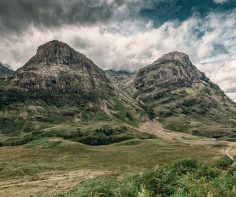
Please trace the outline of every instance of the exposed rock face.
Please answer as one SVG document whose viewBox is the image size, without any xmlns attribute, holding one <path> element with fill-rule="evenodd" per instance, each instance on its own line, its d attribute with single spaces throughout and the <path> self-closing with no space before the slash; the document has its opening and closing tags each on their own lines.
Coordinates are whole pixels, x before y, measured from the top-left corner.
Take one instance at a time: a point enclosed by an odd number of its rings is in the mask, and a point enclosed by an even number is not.
<svg viewBox="0 0 236 197">
<path fill-rule="evenodd" d="M 154 86 L 165 87 L 179 86 L 183 87 L 187 86 L 188 87 L 194 86 L 192 85 L 203 82 L 207 82 L 209 81 L 206 77 L 204 73 L 200 72 L 191 62 L 186 54 L 177 52 L 173 52 L 163 56 L 156 61 L 152 64 L 140 70 L 137 75 L 135 81 L 135 87 L 139 90 L 149 89 Z"/>
<path fill-rule="evenodd" d="M 99 89 L 109 88 L 109 81 L 106 76 L 104 71 L 98 67 L 89 59 L 84 55 L 76 51 L 69 46 L 65 43 L 54 40 L 43 45 L 38 48 L 36 55 L 29 60 L 24 66 L 16 71 L 13 81 L 14 86 L 27 90 L 48 90 L 50 91 L 55 90 L 65 92 L 71 91 L 76 92 L 87 92 Z"/>
<path fill-rule="evenodd" d="M 9 65 L 4 64 L 0 62 L 0 77 L 4 77 L 12 75 L 14 72 L 10 67 Z"/>
</svg>

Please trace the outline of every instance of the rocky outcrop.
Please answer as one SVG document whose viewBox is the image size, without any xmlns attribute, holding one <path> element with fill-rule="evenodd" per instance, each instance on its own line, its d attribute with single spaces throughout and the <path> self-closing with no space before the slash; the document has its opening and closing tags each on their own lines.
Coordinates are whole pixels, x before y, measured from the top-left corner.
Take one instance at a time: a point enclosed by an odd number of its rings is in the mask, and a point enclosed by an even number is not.
<svg viewBox="0 0 236 197">
<path fill-rule="evenodd" d="M 162 87 L 164 88 L 177 86 L 188 87 L 194 86 L 194 84 L 198 84 L 202 82 L 208 82 L 208 80 L 204 73 L 200 72 L 191 62 L 186 54 L 177 52 L 173 52 L 163 56 L 156 61 L 152 64 L 145 67 L 139 71 L 135 79 L 135 86 L 137 90 L 143 90 L 148 89 L 154 86 Z"/>
<path fill-rule="evenodd" d="M 84 55 L 76 51 L 65 43 L 54 40 L 43 45 L 38 48 L 36 55 L 29 60 L 23 67 L 17 70 L 12 81 L 14 86 L 22 89 L 29 90 L 46 90 L 50 91 L 73 92 L 87 92 L 95 90 L 102 89 L 110 88 L 109 81 L 106 76 L 104 71 L 97 66 L 89 59 Z"/>
</svg>

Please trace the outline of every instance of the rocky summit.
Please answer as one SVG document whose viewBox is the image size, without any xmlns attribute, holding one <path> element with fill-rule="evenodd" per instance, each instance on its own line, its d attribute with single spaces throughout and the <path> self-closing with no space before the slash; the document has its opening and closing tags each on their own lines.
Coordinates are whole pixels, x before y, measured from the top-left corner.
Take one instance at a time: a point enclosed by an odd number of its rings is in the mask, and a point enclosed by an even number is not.
<svg viewBox="0 0 236 197">
<path fill-rule="evenodd" d="M 76 51 L 65 43 L 54 40 L 43 45 L 38 48 L 36 55 L 29 60 L 24 66 L 16 71 L 13 81 L 13 86 L 21 88 L 27 90 L 44 90 L 66 92 L 87 92 L 100 89 L 109 88 L 109 81 L 106 76 L 103 70 L 98 67 L 89 59 L 84 55 Z"/>
<path fill-rule="evenodd" d="M 152 64 L 140 70 L 137 75 L 135 80 L 135 84 L 136 89 L 140 91 L 149 89 L 155 86 L 161 87 L 169 87 L 180 86 L 185 87 L 183 86 L 189 87 L 202 82 L 206 82 L 210 81 L 206 77 L 204 73 L 200 72 L 191 62 L 186 54 L 177 52 L 173 52 L 163 56 L 156 61 Z"/>
</svg>

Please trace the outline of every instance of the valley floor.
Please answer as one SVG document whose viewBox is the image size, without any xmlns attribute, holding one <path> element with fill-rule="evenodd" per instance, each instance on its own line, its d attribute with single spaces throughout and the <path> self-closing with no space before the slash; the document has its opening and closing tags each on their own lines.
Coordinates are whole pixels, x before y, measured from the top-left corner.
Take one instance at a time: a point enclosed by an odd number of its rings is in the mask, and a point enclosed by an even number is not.
<svg viewBox="0 0 236 197">
<path fill-rule="evenodd" d="M 151 133 L 157 135 L 158 139 L 144 140 L 136 139 L 110 145 L 102 146 L 90 146 L 57 138 L 45 138 L 31 142 L 23 146 L 5 147 L 0 147 L 0 197 L 10 197 L 19 196 L 23 197 L 36 196 L 52 196 L 58 193 L 67 191 L 83 181 L 99 176 L 110 175 L 108 176 L 122 177 L 127 174 L 139 172 L 157 165 L 165 165 L 184 158 L 193 158 L 208 163 L 214 162 L 225 154 L 229 157 L 233 158 L 236 153 L 235 143 L 193 136 L 187 134 L 172 132 L 162 129 L 158 123 L 149 121 L 142 124 L 138 130 L 144 132 Z"/>
</svg>

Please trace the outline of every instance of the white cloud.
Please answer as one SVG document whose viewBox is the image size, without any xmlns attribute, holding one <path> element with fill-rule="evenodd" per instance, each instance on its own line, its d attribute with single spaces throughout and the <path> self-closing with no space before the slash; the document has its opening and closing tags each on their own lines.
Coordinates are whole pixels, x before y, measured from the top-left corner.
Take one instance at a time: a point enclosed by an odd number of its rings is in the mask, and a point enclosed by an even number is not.
<svg viewBox="0 0 236 197">
<path fill-rule="evenodd" d="M 212 0 L 217 4 L 222 4 L 228 2 L 228 0 Z"/>
<path fill-rule="evenodd" d="M 218 84 L 225 90 L 236 88 L 236 79 L 233 78 L 236 76 L 236 40 L 236 13 L 235 10 L 230 13 L 220 14 L 211 13 L 204 20 L 195 16 L 190 18 L 179 25 L 174 22 L 168 22 L 158 28 L 154 28 L 152 21 L 136 20 L 126 20 L 123 22 L 117 22 L 113 21 L 107 25 L 84 26 L 64 26 L 59 28 L 49 29 L 40 29 L 32 28 L 23 35 L 2 39 L 0 45 L 0 60 L 12 65 L 16 68 L 23 66 L 26 61 L 35 54 L 38 46 L 50 40 L 57 39 L 66 42 L 79 51 L 85 54 L 89 57 L 98 65 L 104 69 L 115 67 L 125 69 L 136 70 L 144 66 L 153 62 L 165 53 L 172 51 L 179 51 L 187 53 L 195 65 L 205 72 L 208 77 Z M 126 7 L 118 9 L 118 12 L 125 12 Z M 233 93 L 230 93 L 231 98 L 235 98 Z"/>
</svg>

